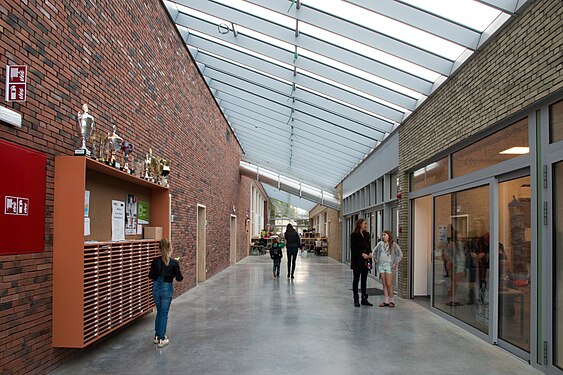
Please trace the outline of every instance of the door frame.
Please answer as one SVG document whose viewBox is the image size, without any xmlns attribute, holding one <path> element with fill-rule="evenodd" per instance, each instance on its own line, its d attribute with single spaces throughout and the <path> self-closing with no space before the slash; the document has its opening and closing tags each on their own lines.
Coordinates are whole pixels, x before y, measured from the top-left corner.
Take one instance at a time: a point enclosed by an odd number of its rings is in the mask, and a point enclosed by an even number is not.
<svg viewBox="0 0 563 375">
<path fill-rule="evenodd" d="M 236 263 L 236 259 L 237 237 L 237 216 L 231 213 L 230 218 L 230 233 L 229 240 L 230 238 L 229 244 L 230 242 L 229 250 L 230 248 L 229 259 L 229 264 L 231 265 Z"/>
<path fill-rule="evenodd" d="M 555 164 L 563 162 L 563 150 L 561 147 L 562 142 L 547 146 L 544 155 L 544 161 L 543 166 L 544 170 L 547 174 L 547 183 L 544 187 L 543 191 L 542 204 L 548 209 L 547 220 L 547 224 L 542 217 L 537 218 L 539 223 L 543 221 L 542 225 L 544 233 L 542 237 L 542 246 L 544 250 L 542 253 L 542 262 L 545 267 L 542 272 L 543 276 L 543 286 L 542 295 L 544 302 L 543 317 L 544 321 L 543 328 L 543 338 L 542 349 L 546 350 L 545 346 L 547 343 L 547 361 L 543 360 L 548 374 L 557 375 L 563 375 L 563 370 L 554 364 L 555 334 L 554 317 L 553 310 L 555 306 L 554 295 L 554 283 L 555 279 L 554 274 L 554 247 L 555 243 L 554 232 L 554 214 L 555 216 L 554 203 L 553 168 Z M 558 149 L 553 146 L 559 145 Z M 537 357 L 541 360 L 541 355 Z"/>
<path fill-rule="evenodd" d="M 207 226 L 206 211 L 206 205 L 197 204 L 196 207 L 196 274 L 196 283 L 205 282 L 207 270 L 206 265 L 206 230 Z"/>
</svg>

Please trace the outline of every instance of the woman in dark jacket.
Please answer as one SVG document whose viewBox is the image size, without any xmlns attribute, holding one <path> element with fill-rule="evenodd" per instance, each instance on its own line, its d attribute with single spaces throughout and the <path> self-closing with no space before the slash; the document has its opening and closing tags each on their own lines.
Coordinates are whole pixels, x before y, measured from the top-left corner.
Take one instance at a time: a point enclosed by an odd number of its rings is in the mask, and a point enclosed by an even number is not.
<svg viewBox="0 0 563 375">
<path fill-rule="evenodd" d="M 183 279 L 178 261 L 175 259 L 171 258 L 172 248 L 168 239 L 164 238 L 160 240 L 160 256 L 153 259 L 151 265 L 148 277 L 153 281 L 153 296 L 157 311 L 155 322 L 155 335 L 153 341 L 160 348 L 168 344 L 169 340 L 166 335 L 168 314 L 172 299 L 173 293 L 173 288 L 172 284 L 173 280 L 182 281 Z"/>
<path fill-rule="evenodd" d="M 366 285 L 369 268 L 369 262 L 372 257 L 372 251 L 370 243 L 370 234 L 366 231 L 367 223 L 365 219 L 361 218 L 356 221 L 354 230 L 350 236 L 351 248 L 351 260 L 350 267 L 353 271 L 353 285 L 354 306 L 360 307 L 358 292 L 358 283 L 361 277 L 361 292 L 362 296 L 361 305 L 373 306 L 368 300 L 367 289 Z"/>
<path fill-rule="evenodd" d="M 300 237 L 296 230 L 295 230 L 291 224 L 287 224 L 286 231 L 284 236 L 286 241 L 286 245 L 288 261 L 288 271 L 287 278 L 294 279 L 295 263 L 299 247 L 301 246 L 301 242 Z"/>
</svg>

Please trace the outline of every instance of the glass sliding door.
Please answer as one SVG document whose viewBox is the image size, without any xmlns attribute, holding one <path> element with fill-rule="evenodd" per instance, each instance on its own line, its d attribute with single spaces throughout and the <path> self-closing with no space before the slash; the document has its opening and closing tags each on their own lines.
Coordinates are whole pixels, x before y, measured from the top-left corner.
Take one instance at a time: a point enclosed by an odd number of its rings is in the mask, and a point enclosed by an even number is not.
<svg viewBox="0 0 563 375">
<path fill-rule="evenodd" d="M 531 272 L 531 204 L 530 177 L 528 176 L 499 183 L 498 196 L 499 223 L 498 268 L 499 272 L 498 311 L 498 337 L 507 342 L 528 352 L 530 351 L 530 304 L 531 290 L 530 286 Z"/>
<path fill-rule="evenodd" d="M 490 231 L 489 227 L 490 211 L 489 186 L 487 185 L 440 196 L 434 198 L 434 217 L 433 306 L 483 332 L 488 333 L 489 311 L 489 257 Z"/>
</svg>

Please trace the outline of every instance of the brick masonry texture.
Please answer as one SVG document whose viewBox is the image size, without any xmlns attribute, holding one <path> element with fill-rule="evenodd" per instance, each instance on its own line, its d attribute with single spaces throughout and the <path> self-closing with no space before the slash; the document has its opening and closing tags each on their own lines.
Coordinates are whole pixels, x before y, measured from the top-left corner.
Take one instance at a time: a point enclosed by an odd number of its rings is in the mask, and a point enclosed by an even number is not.
<svg viewBox="0 0 563 375">
<path fill-rule="evenodd" d="M 409 117 L 399 129 L 399 173 L 401 181 L 402 195 L 399 206 L 400 212 L 399 225 L 403 230 L 398 241 L 402 249 L 408 249 L 408 171 L 420 163 L 440 152 L 518 112 L 551 94 L 563 89 L 563 60 L 562 49 L 563 35 L 561 25 L 563 10 L 561 0 L 534 0 L 502 30 L 481 50 L 473 55 L 459 71 L 455 74 Z M 399 276 L 399 290 L 402 296 L 407 296 L 408 267 L 402 267 Z"/>
<path fill-rule="evenodd" d="M 29 66 L 28 101 L 21 104 L 2 103 L 23 115 L 23 125 L 20 130 L 0 122 L 0 138 L 47 154 L 47 182 L 45 252 L 36 254 L 0 256 L 0 371 L 3 375 L 20 374 L 44 374 L 80 351 L 72 349 L 51 348 L 52 271 L 54 156 L 72 155 L 79 142 L 76 126 L 76 114 L 83 103 L 88 103 L 97 127 L 107 132 L 115 124 L 121 136 L 135 144 L 135 149 L 146 153 L 151 146 L 156 154 L 171 159 L 170 190 L 175 221 L 172 225 L 172 238 L 175 254 L 181 256 L 185 280 L 174 287 L 177 296 L 196 285 L 196 204 L 207 206 L 207 278 L 229 266 L 229 231 L 232 206 L 237 210 L 237 260 L 247 256 L 245 221 L 249 208 L 251 181 L 238 173 L 241 150 L 226 123 L 160 1 L 88 0 L 75 1 L 29 0 L 0 0 L 0 67 L 9 64 L 25 64 Z M 0 87 L 4 87 L 5 72 L 3 67 Z"/>
</svg>

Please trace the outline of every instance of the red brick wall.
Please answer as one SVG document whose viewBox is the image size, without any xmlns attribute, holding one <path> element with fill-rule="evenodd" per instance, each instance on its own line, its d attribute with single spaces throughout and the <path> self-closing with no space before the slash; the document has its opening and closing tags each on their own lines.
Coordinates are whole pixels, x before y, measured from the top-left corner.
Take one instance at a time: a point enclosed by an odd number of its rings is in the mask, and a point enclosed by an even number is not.
<svg viewBox="0 0 563 375">
<path fill-rule="evenodd" d="M 0 0 L 0 87 L 4 87 L 5 64 L 25 64 L 29 66 L 28 101 L 22 104 L 2 103 L 24 115 L 21 130 L 0 122 L 0 138 L 48 154 L 45 252 L 25 255 L 0 256 L 0 373 L 5 375 L 44 373 L 60 365 L 78 350 L 51 348 L 52 244 L 54 156 L 71 155 L 78 144 L 74 118 L 82 103 L 87 103 L 99 129 L 108 131 L 112 125 L 118 125 L 118 134 L 134 143 L 136 149 L 145 152 L 152 146 L 155 153 L 171 158 L 170 190 L 175 221 L 172 225 L 172 238 L 176 254 L 181 256 L 185 280 L 176 287 L 177 295 L 195 286 L 196 203 L 207 206 L 207 258 L 208 278 L 229 265 L 229 218 L 235 205 L 238 225 L 237 261 L 247 255 L 245 221 L 248 210 L 250 181 L 238 173 L 240 149 L 232 134 L 227 138 L 228 127 L 169 18 L 163 5 L 157 0 L 126 1 L 122 0 L 42 1 L 26 1 Z"/>
</svg>

